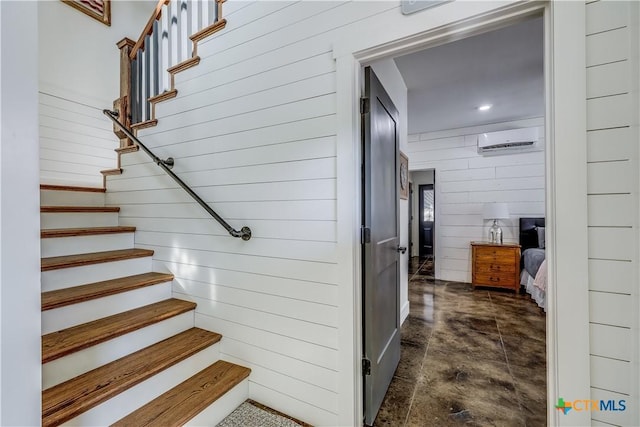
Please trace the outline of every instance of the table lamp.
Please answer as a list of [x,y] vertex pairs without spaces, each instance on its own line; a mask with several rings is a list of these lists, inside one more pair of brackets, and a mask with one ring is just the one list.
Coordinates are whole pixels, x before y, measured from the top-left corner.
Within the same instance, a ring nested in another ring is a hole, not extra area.
[[509,219],[509,213],[507,203],[497,202],[493,203],[485,203],[483,207],[483,216],[485,220],[493,220],[493,224],[489,231],[489,242],[497,244],[503,244],[503,234],[501,229],[498,224],[498,219]]

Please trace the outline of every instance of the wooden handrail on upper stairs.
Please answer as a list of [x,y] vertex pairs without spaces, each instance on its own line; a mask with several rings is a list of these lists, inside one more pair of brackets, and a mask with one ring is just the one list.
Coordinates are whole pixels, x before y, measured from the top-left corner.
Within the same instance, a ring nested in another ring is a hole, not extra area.
[[[201,59],[197,56],[197,43],[227,26],[226,20],[222,18],[222,4],[227,0],[158,0],[150,17],[136,41],[124,37],[117,45],[121,52],[120,77],[120,97],[114,101],[113,110],[118,112],[121,122],[134,133],[138,129],[155,125],[155,104],[176,97],[175,74],[197,65]],[[132,141],[114,124],[114,132],[120,139],[120,148],[133,145]],[[172,35],[179,40],[170,40]],[[164,77],[163,73],[169,73],[168,78]],[[163,13],[168,14],[163,20]],[[170,5],[177,2],[178,6]],[[154,35],[154,28],[158,30]]]

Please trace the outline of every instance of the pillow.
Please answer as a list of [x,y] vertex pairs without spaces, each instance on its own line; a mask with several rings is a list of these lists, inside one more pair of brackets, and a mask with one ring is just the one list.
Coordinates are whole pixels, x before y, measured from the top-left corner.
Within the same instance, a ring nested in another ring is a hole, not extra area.
[[537,234],[538,238],[538,248],[544,249],[545,247],[545,227],[536,227]]

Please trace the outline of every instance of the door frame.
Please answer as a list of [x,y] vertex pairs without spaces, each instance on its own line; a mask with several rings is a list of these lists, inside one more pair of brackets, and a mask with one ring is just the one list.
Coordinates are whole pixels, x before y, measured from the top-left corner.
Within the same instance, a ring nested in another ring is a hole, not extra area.
[[424,202],[424,195],[422,189],[425,187],[431,187],[430,190],[433,191],[434,201],[434,217],[432,223],[433,223],[431,232],[432,234],[432,252],[431,256],[433,257],[435,265],[435,238],[436,234],[435,230],[436,224],[435,208],[436,206],[435,187],[435,183],[433,184],[422,184],[418,186],[419,190],[418,201],[418,211],[419,215],[418,224],[418,242],[419,240],[418,256],[421,257],[421,253],[422,243],[424,239],[422,231],[422,225],[424,221],[421,219],[423,214]]
[[341,422],[357,425],[362,424],[363,406],[361,358],[362,353],[361,254],[360,242],[361,196],[360,99],[363,80],[362,67],[376,60],[404,54],[475,35],[511,24],[535,15],[544,15],[545,111],[545,161],[548,280],[547,311],[547,418],[550,425],[584,425],[590,423],[590,413],[572,411],[572,416],[560,416],[554,405],[559,397],[589,399],[590,393],[589,335],[585,333],[566,333],[566,331],[583,331],[589,323],[587,211],[586,129],[585,2],[514,2],[456,22],[448,21],[429,30],[381,41],[378,36],[376,46],[344,43],[335,45],[337,116],[337,182],[338,252],[342,259],[352,259],[340,269],[342,278],[353,287],[345,286],[338,292],[343,303],[354,308],[342,310],[339,315],[339,345],[343,352],[339,366],[343,373],[339,389],[353,393],[339,399],[338,411]]

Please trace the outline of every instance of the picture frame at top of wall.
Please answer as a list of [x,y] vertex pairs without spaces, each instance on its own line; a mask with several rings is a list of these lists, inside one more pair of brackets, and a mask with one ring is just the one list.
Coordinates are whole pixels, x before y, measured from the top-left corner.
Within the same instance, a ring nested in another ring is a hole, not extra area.
[[409,188],[409,180],[408,161],[408,157],[404,153],[400,151],[399,154],[400,162],[398,172],[399,170],[399,188],[400,186],[399,198],[404,200],[408,200]]
[[95,19],[108,26],[111,26],[111,0],[60,0],[64,3],[78,10]]

